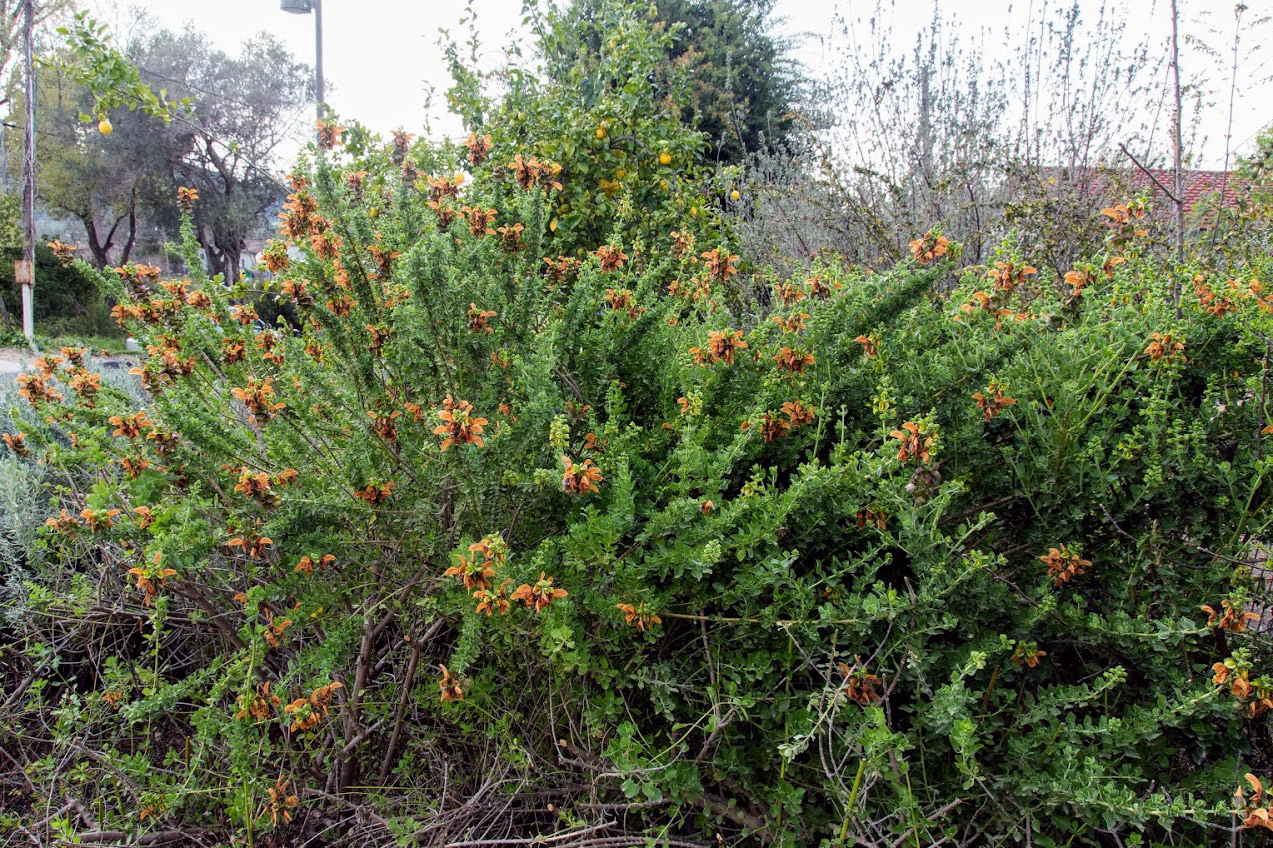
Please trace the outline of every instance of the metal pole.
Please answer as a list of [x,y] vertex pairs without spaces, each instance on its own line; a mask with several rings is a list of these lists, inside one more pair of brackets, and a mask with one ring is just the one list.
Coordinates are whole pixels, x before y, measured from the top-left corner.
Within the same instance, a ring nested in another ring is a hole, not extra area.
[[321,121],[324,116],[324,96],[325,98],[323,67],[323,38],[322,15],[322,0],[313,0],[313,8],[315,19],[316,43],[316,107],[317,119]]
[[35,226],[36,170],[35,141],[36,106],[36,90],[33,59],[34,0],[24,0],[25,21],[24,26],[24,56],[26,111],[24,162],[25,180],[23,206],[24,240],[21,273],[15,274],[22,289],[23,331],[28,341],[33,343],[34,330],[33,309]]

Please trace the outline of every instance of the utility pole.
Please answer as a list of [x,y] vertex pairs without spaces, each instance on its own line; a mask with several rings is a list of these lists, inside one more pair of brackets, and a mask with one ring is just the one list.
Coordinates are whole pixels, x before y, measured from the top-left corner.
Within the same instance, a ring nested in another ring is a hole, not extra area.
[[35,143],[36,97],[33,56],[34,12],[34,0],[23,0],[25,17],[24,26],[24,56],[26,123],[24,137],[24,173],[23,214],[24,235],[23,258],[15,263],[15,279],[21,287],[23,319],[23,332],[29,343],[33,344],[34,328],[33,308],[35,227],[36,169]]
[[1178,0],[1172,0],[1171,6],[1172,16],[1172,63],[1174,86],[1174,112],[1173,131],[1174,161],[1175,227],[1177,261],[1184,262],[1184,185],[1182,135],[1182,102],[1180,78],[1178,27]]

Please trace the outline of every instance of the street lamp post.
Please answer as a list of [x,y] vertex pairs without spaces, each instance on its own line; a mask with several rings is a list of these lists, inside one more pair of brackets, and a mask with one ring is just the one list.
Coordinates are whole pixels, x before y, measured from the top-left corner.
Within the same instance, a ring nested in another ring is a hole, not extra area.
[[323,39],[322,30],[322,0],[280,0],[280,8],[284,11],[295,14],[306,14],[313,12],[315,19],[315,46],[316,93],[315,98],[317,119],[321,121],[324,115]]

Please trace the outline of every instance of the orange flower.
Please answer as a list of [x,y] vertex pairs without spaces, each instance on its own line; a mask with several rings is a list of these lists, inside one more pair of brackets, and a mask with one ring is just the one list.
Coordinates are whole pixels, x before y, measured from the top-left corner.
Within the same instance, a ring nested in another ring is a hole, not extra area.
[[273,378],[265,378],[262,382],[252,377],[246,387],[241,388],[235,387],[231,390],[234,397],[242,402],[249,410],[254,422],[271,420],[278,411],[286,408],[286,404],[281,402],[271,402],[274,395]]
[[603,273],[608,273],[619,269],[628,258],[628,255],[619,248],[614,247],[610,245],[604,245],[596,250],[595,254],[600,261],[600,268]]
[[488,617],[497,612],[501,615],[506,615],[510,610],[510,599],[507,593],[507,587],[512,583],[511,579],[505,579],[498,588],[482,588],[473,592],[473,598],[479,601],[474,612],[480,614],[484,612]]
[[553,588],[554,578],[547,577],[545,572],[541,572],[541,577],[533,586],[529,584],[523,584],[516,589],[509,598],[512,601],[524,601],[529,609],[533,609],[537,614],[551,604],[554,600],[565,597],[569,594],[565,589]]
[[930,458],[930,451],[934,440],[923,431],[920,425],[907,420],[902,426],[902,430],[895,430],[890,433],[891,437],[899,441],[898,461],[905,462],[917,457],[923,463],[927,463]]
[[862,345],[863,353],[869,358],[873,359],[878,355],[879,349],[879,340],[875,333],[868,335],[859,335],[853,340]]
[[354,492],[355,497],[359,498],[372,506],[378,506],[386,501],[390,496],[393,489],[396,485],[392,480],[381,485],[378,485],[373,482],[368,483],[365,487]]
[[63,244],[60,240],[54,240],[46,245],[52,250],[62,266],[63,267],[70,267],[73,262],[73,253],[77,248],[72,245]]
[[779,367],[797,375],[803,374],[804,368],[815,364],[815,357],[810,353],[802,353],[784,345],[773,358]]
[[298,797],[294,794],[289,794],[288,788],[290,781],[280,775],[276,781],[275,785],[268,790],[269,798],[265,805],[265,810],[270,814],[272,826],[277,826],[280,818],[286,823],[290,823],[292,819],[291,810],[299,804]]
[[517,183],[525,190],[530,191],[543,180],[548,188],[562,189],[561,183],[555,179],[562,169],[560,164],[542,161],[534,157],[527,160],[519,153],[507,167],[512,170]]
[[921,237],[910,242],[909,246],[913,256],[920,265],[928,265],[949,253],[950,241],[933,230],[930,230]]
[[480,448],[485,444],[481,436],[484,426],[488,424],[488,419],[471,415],[474,410],[471,404],[464,400],[456,401],[448,394],[441,409],[438,413],[438,417],[443,423],[434,429],[434,434],[445,436],[440,449],[445,452],[452,444],[464,444],[471,443]]
[[738,255],[729,254],[718,249],[702,252],[701,257],[706,264],[709,274],[720,282],[724,282],[737,273],[737,264],[740,258]]
[[316,123],[318,138],[318,144],[322,149],[330,150],[342,143],[341,137],[344,131],[343,127],[337,125],[333,122],[327,122],[319,119]]
[[241,695],[238,702],[240,708],[235,715],[235,720],[249,718],[255,721],[261,721],[270,718],[275,708],[281,704],[280,697],[270,692],[271,682],[267,680],[262,686],[257,688],[254,694],[250,697]]
[[129,570],[128,574],[134,577],[138,588],[145,593],[144,605],[150,608],[153,597],[162,589],[167,578],[174,576],[178,573],[172,568],[161,567],[161,552],[154,555],[151,565],[146,567],[135,567]]
[[791,430],[804,426],[811,425],[815,419],[815,411],[813,407],[805,407],[802,402],[797,400],[784,402],[780,411],[788,417]]
[[488,134],[479,137],[476,132],[471,132],[468,138],[463,143],[468,149],[467,159],[472,165],[479,166],[485,162],[493,145],[492,135]]
[[331,702],[337,689],[342,688],[342,684],[338,681],[316,688],[308,698],[299,698],[284,707],[284,711],[294,717],[290,728],[293,732],[307,730],[319,724],[329,714]]
[[1074,577],[1081,575],[1084,571],[1092,565],[1090,560],[1083,559],[1076,553],[1070,551],[1065,544],[1058,548],[1051,548],[1048,554],[1036,558],[1048,566],[1048,576],[1053,577],[1054,585],[1059,587]]
[[30,449],[25,445],[26,434],[19,433],[11,434],[6,433],[0,436],[0,437],[15,456],[20,457],[25,457],[30,455]]
[[80,518],[92,532],[114,529],[114,520],[122,513],[120,509],[98,510],[87,508],[81,511]]
[[183,186],[178,188],[177,193],[177,201],[180,211],[187,214],[191,212],[199,198],[199,194],[197,189]]
[[777,418],[766,412],[763,419],[762,426],[762,438],[764,442],[772,442],[781,436],[786,434],[791,428],[791,422]]
[[444,665],[439,665],[442,672],[442,677],[438,684],[441,691],[440,699],[444,702],[454,700],[462,700],[464,696],[464,692],[459,678],[455,675]]
[[994,282],[996,290],[1002,292],[1010,292],[1019,285],[1025,282],[1025,276],[1037,274],[1037,270],[1034,266],[1025,265],[1017,267],[1012,260],[1005,262],[1001,261],[995,262],[995,268],[989,272],[990,279]]
[[653,625],[661,624],[662,620],[659,616],[648,611],[643,601],[642,602],[634,606],[630,604],[616,604],[616,608],[623,612],[626,623],[634,627],[638,633],[643,633]]
[[586,459],[581,463],[577,465],[566,455],[561,457],[565,467],[562,483],[563,491],[573,494],[586,494],[599,491],[597,484],[604,480],[600,471],[595,465],[591,459]]
[[1017,401],[1003,393],[1003,386],[993,379],[986,390],[985,395],[981,392],[974,393],[973,397],[977,405],[983,412],[984,420],[988,422],[998,415],[1007,406],[1016,405]]
[[1183,353],[1185,346],[1183,342],[1177,340],[1170,334],[1156,333],[1151,334],[1150,341],[1144,352],[1153,363],[1166,365],[1186,362],[1187,360]]
[[845,680],[842,690],[848,699],[863,706],[867,706],[882,701],[882,697],[875,688],[883,683],[879,676],[868,673],[859,658],[855,657],[855,664],[851,667],[845,663],[837,663],[837,669],[844,676]]
[[1208,619],[1207,626],[1232,632],[1242,632],[1250,622],[1257,622],[1261,619],[1259,614],[1247,611],[1241,611],[1228,599],[1221,601],[1224,612],[1222,616],[1218,616],[1214,608],[1208,605],[1201,605],[1200,610],[1208,613]]

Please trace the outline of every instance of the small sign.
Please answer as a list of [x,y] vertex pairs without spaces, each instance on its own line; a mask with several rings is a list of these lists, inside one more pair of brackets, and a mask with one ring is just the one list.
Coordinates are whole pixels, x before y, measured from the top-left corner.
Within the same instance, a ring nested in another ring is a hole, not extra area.
[[14,263],[14,269],[15,281],[22,286],[34,286],[33,262],[29,260],[16,260]]

